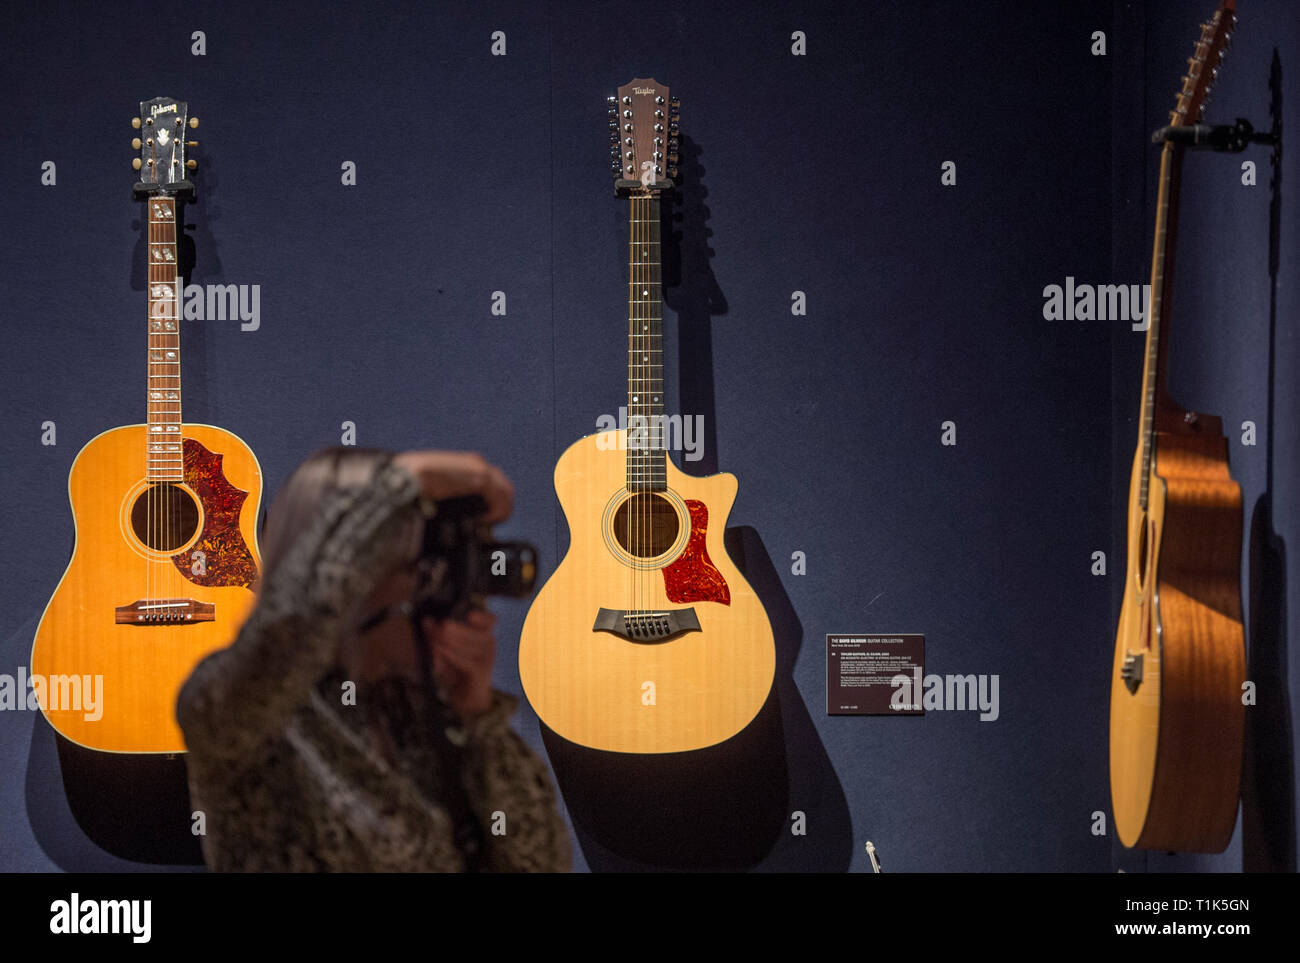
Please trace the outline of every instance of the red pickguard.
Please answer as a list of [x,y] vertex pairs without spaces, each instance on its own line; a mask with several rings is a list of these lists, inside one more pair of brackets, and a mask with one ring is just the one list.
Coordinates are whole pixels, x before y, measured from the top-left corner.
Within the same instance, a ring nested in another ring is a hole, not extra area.
[[689,512],[691,529],[685,549],[672,563],[662,569],[664,577],[667,597],[672,603],[685,603],[713,601],[726,605],[730,604],[730,592],[724,577],[709,559],[706,546],[708,510],[703,501],[688,499],[685,503]]
[[[240,586],[251,587],[257,575],[256,564],[240,530],[239,522],[240,512],[248,493],[233,487],[222,472],[223,456],[211,452],[194,439],[185,439],[183,444],[184,482],[198,497],[202,505],[204,525],[197,541],[182,553],[172,556],[173,563],[188,580],[203,587]],[[204,552],[205,575],[196,574],[194,552]]]

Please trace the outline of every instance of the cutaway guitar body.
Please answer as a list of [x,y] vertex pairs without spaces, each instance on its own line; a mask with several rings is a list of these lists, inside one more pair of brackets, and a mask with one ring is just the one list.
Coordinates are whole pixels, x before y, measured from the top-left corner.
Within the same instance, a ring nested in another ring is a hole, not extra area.
[[[1114,658],[1110,715],[1110,772],[1115,822],[1121,840],[1126,846],[1175,851],[1219,852],[1229,843],[1236,820],[1245,712],[1242,697],[1245,659],[1240,597],[1242,494],[1227,470],[1227,444],[1214,417],[1199,416],[1199,430],[1156,431],[1154,469],[1149,480],[1147,512],[1130,512],[1126,584]],[[1135,459],[1130,505],[1137,509],[1142,457]]]
[[567,741],[602,751],[651,754],[700,750],[731,738],[753,720],[771,692],[775,666],[774,637],[763,606],[724,551],[723,535],[738,483],[729,473],[702,478],[683,475],[668,457],[674,418],[666,417],[663,382],[661,198],[670,192],[677,177],[679,102],[654,78],[636,78],[609,98],[611,166],[616,196],[629,200],[626,429],[605,430],[577,441],[561,456],[555,471],[555,486],[570,529],[570,551],[531,605],[520,640],[519,666],[524,693],[543,722]]
[[[570,550],[532,604],[521,636],[519,662],[523,689],[538,715],[562,738],[595,749],[633,753],[669,753],[705,748],[732,737],[752,721],[768,697],[774,675],[775,652],[772,631],[762,604],[726,554],[722,536],[738,483],[730,473],[701,478],[684,475],[667,460],[665,490],[633,494],[626,488],[626,444],[615,431],[581,438],[562,455],[555,472],[555,488],[570,528]],[[595,627],[602,608],[624,620],[606,629]],[[689,612],[698,626],[685,628],[662,615]],[[643,530],[657,533],[638,540],[636,512],[648,519]],[[632,499],[654,498],[653,503],[632,503],[630,529],[628,503]],[[642,624],[626,621],[643,612]]]
[[[1240,599],[1242,511],[1241,491],[1228,472],[1228,448],[1219,418],[1184,409],[1170,397],[1167,372],[1182,146],[1167,138],[1162,149],[1154,238],[1139,437],[1130,483],[1124,592],[1113,660],[1109,731],[1109,768],[1114,823],[1125,846],[1174,851],[1220,852],[1230,841],[1237,812],[1244,733],[1244,641]],[[1166,130],[1197,123],[1235,22],[1232,0],[1223,0],[1211,20],[1203,25]]]
[[[183,429],[183,479],[178,482],[148,482],[144,457],[147,425],[111,429],[88,442],[73,463],[68,484],[77,536],[72,559],[41,620],[32,650],[31,673],[62,682],[64,695],[72,683],[102,678],[102,703],[94,713],[66,706],[67,698],[47,698],[42,707],[53,728],[77,744],[106,752],[173,753],[186,749],[174,715],[178,690],[200,659],[231,642],[255,602],[252,588],[260,564],[254,535],[262,488],[260,468],[249,447],[227,430],[187,423]],[[57,683],[46,682],[52,696]]]

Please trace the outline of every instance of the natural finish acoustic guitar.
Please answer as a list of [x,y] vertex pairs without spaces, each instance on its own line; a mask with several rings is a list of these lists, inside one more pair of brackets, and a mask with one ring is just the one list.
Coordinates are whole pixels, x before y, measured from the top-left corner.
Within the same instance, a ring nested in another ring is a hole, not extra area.
[[[68,485],[77,536],[71,561],[41,619],[32,651],[32,673],[47,678],[43,714],[63,737],[90,749],[125,753],[176,753],[186,748],[174,715],[178,690],[200,658],[231,643],[255,600],[251,589],[260,566],[255,531],[262,486],[259,464],[246,444],[227,430],[182,422],[177,202],[192,192],[186,158],[187,105],[166,97],[142,103],[138,136],[140,181],[134,189],[146,206],[148,277],[146,424],[111,429],[88,442],[72,464]],[[88,713],[70,696],[102,676],[102,705]]]
[[555,486],[571,532],[570,550],[532,604],[523,628],[518,662],[524,691],[540,718],[562,738],[590,748],[630,753],[666,753],[699,749],[722,742],[746,727],[766,701],[774,678],[775,653],[772,631],[762,604],[728,557],[722,537],[738,483],[729,473],[700,479],[680,473],[667,456],[668,424],[663,416],[662,309],[660,254],[660,199],[677,177],[677,104],[664,84],[637,78],[610,97],[611,155],[617,195],[630,198],[627,428],[597,433],[579,440],[564,453],[555,469]]
[[[1114,656],[1110,716],[1110,782],[1116,829],[1124,845],[1163,850],[1219,852],[1229,843],[1236,819],[1244,726],[1244,645],[1240,593],[1242,522],[1242,496],[1227,467],[1227,446],[1219,418],[1189,411],[1168,397],[1166,376],[1179,178],[1183,148],[1167,141],[1162,150],[1139,441],[1134,459],[1129,504],[1126,583]],[[1201,33],[1170,122],[1173,127],[1197,123],[1235,20],[1232,0],[1225,0]]]

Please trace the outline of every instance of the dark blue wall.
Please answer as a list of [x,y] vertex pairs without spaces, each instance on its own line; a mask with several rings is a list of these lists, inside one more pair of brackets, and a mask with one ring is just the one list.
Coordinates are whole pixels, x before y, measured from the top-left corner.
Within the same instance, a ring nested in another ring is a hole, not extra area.
[[[558,454],[623,401],[625,206],[610,195],[603,97],[634,76],[655,76],[683,100],[686,178],[677,212],[665,327],[670,409],[706,417],[708,450],[687,472],[733,471],[741,481],[730,543],[770,610],[779,645],[777,695],[748,743],[694,760],[601,760],[548,743],[578,822],[577,865],[599,869],[702,865],[867,870],[863,842],[873,839],[890,871],[1107,870],[1147,865],[1092,831],[1094,811],[1108,812],[1106,710],[1142,339],[1121,322],[1044,321],[1042,288],[1071,276],[1091,283],[1146,282],[1157,154],[1144,137],[1166,114],[1205,3],[796,5],[667,2],[634,19],[614,5],[556,1],[323,7],[301,4],[80,5],[52,2],[10,13],[0,74],[9,106],[0,172],[8,189],[3,236],[5,343],[0,673],[28,664],[35,625],[67,561],[73,535],[65,482],[76,451],[102,429],[143,420],[141,208],[130,199],[130,119],[142,98],[176,95],[200,118],[192,282],[261,285],[261,330],[213,320],[185,325],[186,419],[232,429],[258,453],[270,495],[298,461],[355,421],[360,445],[477,448],[502,465],[518,486],[517,515],[503,530],[536,541],[551,569],[568,541],[550,481]],[[1265,490],[1270,318],[1268,155],[1256,149],[1260,186],[1241,187],[1236,157],[1196,156],[1187,163],[1174,384],[1191,405],[1259,425],[1261,445],[1231,450],[1250,514]],[[999,676],[1000,717],[935,711],[922,718],[826,717],[824,636],[831,632],[924,632],[928,672]],[[0,869],[104,869],[146,864],[104,851],[72,819],[50,727],[26,713],[0,713]],[[1213,113],[1267,124],[1269,60],[1276,45],[1285,79],[1296,67],[1300,28],[1283,0],[1248,0]],[[1282,218],[1273,404],[1280,413],[1296,408],[1295,218]],[[1275,418],[1273,528],[1294,545],[1298,427]],[[498,687],[519,693],[515,655],[525,604],[500,604]],[[627,819],[598,817],[582,793],[595,784],[627,786]],[[1241,868],[1240,840],[1221,858],[1174,862],[1198,868]],[[1296,573],[1272,565],[1262,583],[1296,596]],[[1272,780],[1293,786],[1294,763],[1274,745]],[[541,751],[542,733],[525,703],[518,728]],[[630,786],[687,787],[649,803]],[[490,56],[492,31],[507,33],[507,57]],[[1106,551],[1111,575],[1092,575],[1092,552]],[[1091,56],[1092,31],[1107,32],[1108,55]],[[957,186],[940,185],[940,164],[957,162]],[[206,32],[207,56],[191,56],[191,31]],[[791,315],[791,292],[806,292],[808,315]],[[956,422],[958,445],[940,445],[942,422]],[[57,186],[40,184],[43,161],[57,162]],[[40,445],[44,421],[57,422],[58,445]],[[794,810],[807,814],[807,836],[788,832]],[[794,30],[807,34],[807,56],[790,55]],[[357,186],[340,184],[342,162],[356,162]],[[490,313],[496,290],[507,293],[507,316]],[[791,574],[793,552],[806,553],[807,575]],[[1284,653],[1290,615],[1270,645]]]

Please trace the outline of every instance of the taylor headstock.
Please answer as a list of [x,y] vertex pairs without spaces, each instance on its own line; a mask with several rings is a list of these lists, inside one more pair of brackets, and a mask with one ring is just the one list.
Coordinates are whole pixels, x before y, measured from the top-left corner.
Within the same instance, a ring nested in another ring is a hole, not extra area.
[[186,148],[198,144],[194,141],[186,141],[187,130],[198,127],[198,118],[187,118],[187,104],[168,97],[159,97],[140,103],[140,115],[132,119],[132,125],[138,132],[131,145],[140,153],[131,164],[140,175],[140,181],[133,187],[137,197],[144,196],[193,194],[193,186],[186,176],[197,167],[195,159],[186,159]]
[[611,169],[615,179],[615,193],[619,196],[656,194],[671,189],[678,175],[679,100],[670,97],[669,88],[652,79],[634,79],[608,99]]
[[1199,123],[1210,91],[1230,43],[1231,34],[1236,24],[1235,0],[1222,0],[1211,20],[1201,25],[1201,36],[1194,48],[1194,55],[1188,59],[1189,69],[1177,98],[1175,109],[1171,113],[1170,126],[1185,126]]

